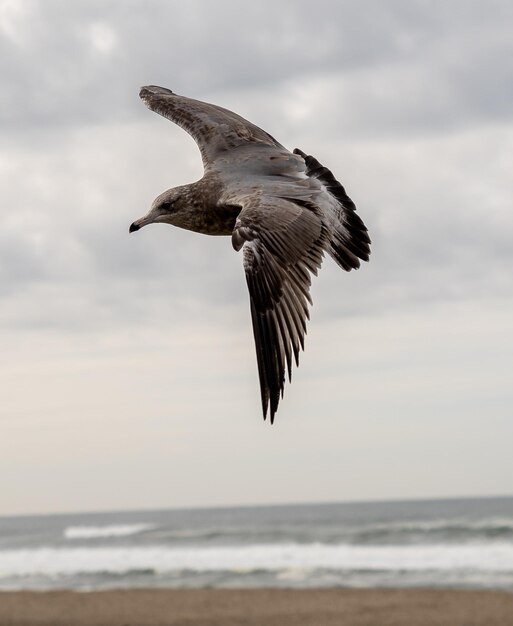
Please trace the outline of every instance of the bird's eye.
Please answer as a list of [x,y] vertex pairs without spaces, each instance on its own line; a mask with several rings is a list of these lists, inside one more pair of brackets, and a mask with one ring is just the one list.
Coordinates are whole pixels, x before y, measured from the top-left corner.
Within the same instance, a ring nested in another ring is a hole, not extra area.
[[167,211],[171,210],[172,206],[172,203],[170,202],[163,202],[161,205],[161,209],[165,211]]

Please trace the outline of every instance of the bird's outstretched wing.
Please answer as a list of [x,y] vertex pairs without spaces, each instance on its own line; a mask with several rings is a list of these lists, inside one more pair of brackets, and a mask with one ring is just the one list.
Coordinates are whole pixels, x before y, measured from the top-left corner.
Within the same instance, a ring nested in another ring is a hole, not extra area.
[[254,194],[239,198],[242,209],[236,221],[232,236],[233,247],[237,250],[243,249],[243,261],[250,298],[251,313],[258,365],[264,420],[269,408],[272,423],[283,391],[287,369],[290,381],[293,356],[298,366],[300,349],[304,347],[304,337],[309,313],[311,273],[316,274],[329,241],[329,234],[320,211],[316,206],[306,201]]
[[174,94],[170,89],[156,86],[147,86],[141,88],[139,95],[147,107],[180,126],[194,138],[200,150],[205,169],[221,154],[227,151],[246,144],[260,144],[282,148],[280,144],[270,135],[255,125],[236,114],[221,107]]

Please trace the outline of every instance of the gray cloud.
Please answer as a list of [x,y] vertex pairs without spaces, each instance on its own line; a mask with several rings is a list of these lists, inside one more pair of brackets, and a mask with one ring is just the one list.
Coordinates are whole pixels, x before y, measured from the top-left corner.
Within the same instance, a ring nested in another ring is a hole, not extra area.
[[352,107],[352,122],[363,127],[405,129],[414,132],[417,127],[438,126],[444,129],[467,119],[511,117],[511,64],[513,44],[509,35],[513,16],[509,2],[488,3],[486,12],[481,2],[456,3],[458,11],[433,2],[366,2],[364,9],[359,2],[318,2],[313,16],[310,2],[254,3],[250,5],[230,1],[222,4],[167,2],[137,3],[99,2],[71,5],[61,0],[47,2],[29,4],[16,21],[16,37],[1,37],[0,71],[4,77],[2,124],[8,128],[22,129],[48,125],[54,128],[97,122],[109,123],[142,115],[135,96],[138,85],[150,82],[170,85],[177,91],[201,97],[229,90],[259,89],[267,91],[285,82],[311,79],[323,75],[336,83],[343,76],[344,98]]

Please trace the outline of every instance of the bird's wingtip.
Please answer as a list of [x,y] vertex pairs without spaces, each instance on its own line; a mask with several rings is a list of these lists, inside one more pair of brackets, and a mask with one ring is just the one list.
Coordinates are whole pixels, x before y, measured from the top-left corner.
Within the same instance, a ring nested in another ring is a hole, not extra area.
[[[271,426],[272,425],[274,424],[275,416],[275,412],[269,412],[270,422]],[[267,420],[268,415],[266,411],[264,414],[263,412],[263,419],[265,423]]]
[[267,417],[269,416],[269,420],[271,425],[275,424],[274,423],[277,410],[278,406],[271,406],[267,408],[266,409],[264,415],[263,413],[264,421],[267,421]]
[[145,86],[141,87],[139,93],[139,97],[142,99],[156,95],[175,95],[170,89],[163,87],[152,85],[148,85],[150,86]]

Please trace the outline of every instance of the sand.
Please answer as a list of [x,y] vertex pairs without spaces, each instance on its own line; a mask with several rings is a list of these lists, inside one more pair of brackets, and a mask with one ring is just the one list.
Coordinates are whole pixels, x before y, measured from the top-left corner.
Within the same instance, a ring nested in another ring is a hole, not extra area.
[[456,626],[513,626],[513,593],[492,591],[434,590],[365,590],[332,589],[294,590],[264,589],[240,590],[215,589],[198,590],[124,590],[93,592],[56,591],[52,592],[0,592],[0,626],[233,626]]

